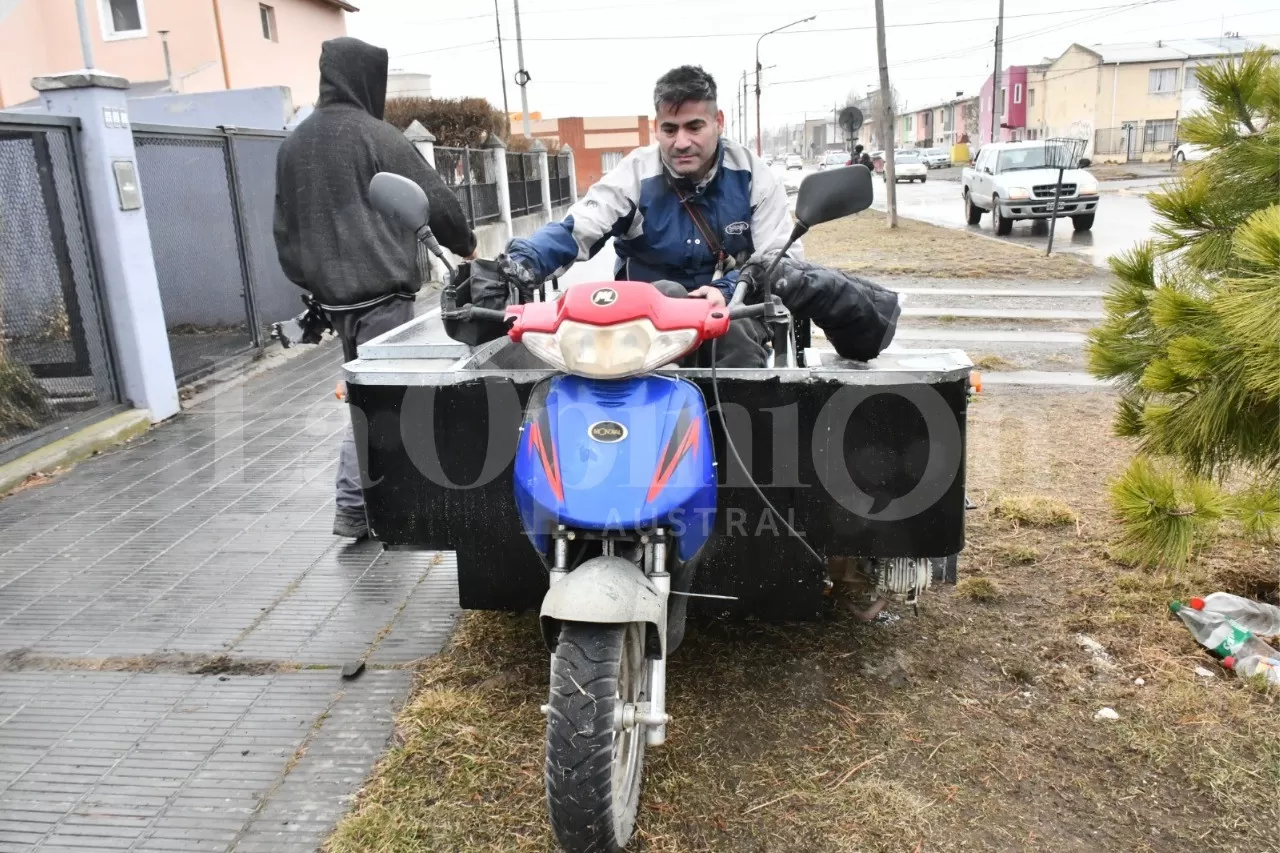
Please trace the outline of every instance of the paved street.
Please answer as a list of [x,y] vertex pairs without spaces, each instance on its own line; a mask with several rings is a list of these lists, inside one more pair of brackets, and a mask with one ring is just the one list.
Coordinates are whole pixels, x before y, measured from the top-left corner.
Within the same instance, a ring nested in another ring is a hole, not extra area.
[[[1161,184],[1162,178],[1101,182],[1102,196],[1092,231],[1076,234],[1069,219],[1058,219],[1054,239],[1055,250],[1083,255],[1096,265],[1105,269],[1108,257],[1152,236],[1155,218],[1144,194]],[[1045,250],[1048,239],[1048,224],[1020,221],[1015,224],[1011,236],[995,237],[990,214],[984,215],[980,226],[970,226],[966,223],[959,179],[937,179],[936,174],[924,183],[899,183],[896,188],[900,215],[937,225],[964,230]],[[874,208],[885,210],[885,184],[876,177]],[[775,166],[788,182],[797,184],[801,177],[814,171],[813,167],[787,173]]]

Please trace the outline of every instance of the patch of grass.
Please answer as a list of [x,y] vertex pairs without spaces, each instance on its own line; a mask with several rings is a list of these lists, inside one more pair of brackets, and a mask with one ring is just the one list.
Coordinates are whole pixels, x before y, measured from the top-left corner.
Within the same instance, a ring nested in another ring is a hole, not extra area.
[[1082,279],[1096,277],[1100,272],[1088,262],[1068,253],[1058,253],[1046,258],[1019,245],[992,240],[957,229],[944,228],[900,217],[898,229],[886,228],[884,214],[876,211],[865,211],[860,214],[815,227],[804,238],[806,257],[818,263],[847,269],[862,275],[894,275],[954,278],[1002,278],[1026,280]]
[[1063,501],[1045,496],[1029,494],[1002,495],[994,504],[991,512],[997,516],[1022,524],[1039,527],[1046,527],[1073,524],[1077,522],[1077,514]]
[[1005,371],[1017,369],[1018,365],[996,354],[989,353],[970,356],[975,368],[980,370],[991,371]]
[[1002,592],[995,582],[985,576],[974,576],[961,579],[956,586],[956,594],[973,601],[983,603],[992,603],[1002,599]]
[[1034,546],[1018,542],[1007,542],[996,545],[996,553],[1008,563],[1025,565],[1035,563],[1039,558],[1039,551]]

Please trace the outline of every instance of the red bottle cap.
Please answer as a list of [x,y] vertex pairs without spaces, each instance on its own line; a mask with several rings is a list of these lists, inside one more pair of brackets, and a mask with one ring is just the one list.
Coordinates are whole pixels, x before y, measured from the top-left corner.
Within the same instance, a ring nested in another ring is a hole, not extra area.
[[1194,597],[1190,599],[1190,606],[1194,609],[1199,610],[1203,610],[1205,605],[1204,599],[1200,597]]
[[1222,664],[1225,668],[1229,670],[1233,670],[1235,666],[1236,662],[1236,658],[1233,656],[1228,656],[1222,660]]

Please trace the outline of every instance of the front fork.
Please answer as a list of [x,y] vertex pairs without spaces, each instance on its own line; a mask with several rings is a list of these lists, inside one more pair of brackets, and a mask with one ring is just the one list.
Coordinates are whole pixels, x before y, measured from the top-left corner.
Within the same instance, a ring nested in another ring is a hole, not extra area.
[[[641,537],[642,553],[642,567],[647,577],[661,595],[663,622],[659,627],[659,657],[648,661],[647,703],[630,704],[623,709],[619,725],[628,728],[638,724],[646,725],[646,744],[651,747],[665,744],[667,723],[670,719],[665,710],[666,669],[665,646],[666,629],[665,615],[671,590],[671,574],[667,571],[668,551],[668,534],[663,528],[659,528]],[[561,525],[553,535],[553,560],[550,569],[549,585],[553,585],[568,575],[568,543],[576,537],[575,533]],[[604,555],[613,556],[615,540],[606,539],[602,542]]]

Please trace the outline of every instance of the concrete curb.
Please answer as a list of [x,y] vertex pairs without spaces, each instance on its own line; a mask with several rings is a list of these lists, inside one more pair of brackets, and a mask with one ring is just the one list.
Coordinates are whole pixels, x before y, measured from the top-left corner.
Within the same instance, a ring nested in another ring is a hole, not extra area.
[[147,432],[151,425],[150,412],[143,410],[135,409],[118,414],[73,433],[0,466],[0,498],[21,484],[33,473],[47,471],[85,459],[97,452]]

